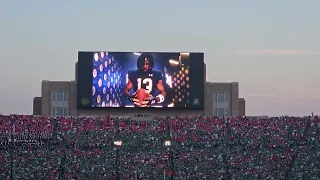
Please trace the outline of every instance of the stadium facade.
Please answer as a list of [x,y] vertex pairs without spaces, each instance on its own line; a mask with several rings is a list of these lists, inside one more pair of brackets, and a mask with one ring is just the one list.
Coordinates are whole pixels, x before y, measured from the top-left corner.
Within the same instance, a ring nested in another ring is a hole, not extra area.
[[[96,109],[77,109],[77,87],[78,73],[77,69],[78,65],[76,62],[75,67],[75,77],[76,81],[53,81],[43,80],[41,86],[41,96],[33,98],[33,114],[36,115],[54,116],[52,115],[71,116],[79,116],[88,115],[92,116],[99,115],[107,115],[105,114],[116,116],[132,115],[138,113],[145,113],[146,109],[129,108],[125,110],[116,108]],[[186,109],[188,110],[174,109],[148,109],[147,114],[162,115],[172,115],[176,116],[191,115],[220,116],[228,115],[229,116],[245,116],[245,98],[239,98],[239,82],[232,82],[228,83],[224,82],[219,83],[215,82],[205,82],[205,96],[204,109],[200,110],[196,109],[194,110]]]
[[[73,116],[82,115],[102,115],[106,114],[119,115],[119,116],[124,114],[123,110],[114,110],[110,111],[110,109],[103,110],[99,109],[85,110],[77,110],[77,90],[76,81],[50,81],[44,80],[42,82],[41,97],[35,97],[33,101],[33,115],[44,115],[48,116],[53,115]],[[239,83],[235,82],[229,83],[217,83],[207,82],[205,85],[205,105],[204,110],[187,110],[183,112],[180,110],[173,110],[169,112],[166,110],[160,110],[154,111],[150,110],[150,113],[162,115],[166,114],[179,115],[199,115],[214,116],[212,115],[221,116],[226,115],[239,116],[237,115],[245,116],[245,102],[244,98],[239,98]],[[138,109],[132,109],[132,112],[126,109],[126,113],[137,113]]]

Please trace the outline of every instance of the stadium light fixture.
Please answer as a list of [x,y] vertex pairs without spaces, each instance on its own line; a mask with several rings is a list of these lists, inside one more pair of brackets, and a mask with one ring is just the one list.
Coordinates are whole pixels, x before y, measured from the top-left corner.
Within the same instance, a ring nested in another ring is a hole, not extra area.
[[102,58],[106,57],[105,56],[105,53],[104,52],[100,52],[101,59]]
[[174,107],[174,103],[171,103],[167,106],[170,107]]
[[172,87],[173,82],[172,84],[172,78],[169,74],[165,74],[166,80],[167,85],[168,84],[171,89]]
[[135,55],[140,56],[142,54],[140,53],[132,53]]
[[168,141],[164,141],[166,142],[164,143],[166,147],[170,147],[171,145],[171,141],[167,140]]
[[98,53],[95,53],[94,56],[94,60],[97,61],[99,60],[99,56]]
[[169,61],[170,64],[179,65],[179,61],[171,59]]
[[126,75],[126,84],[127,84],[129,80],[128,75],[127,73]]
[[118,140],[120,141],[114,141],[114,145],[118,146],[122,146],[122,141]]

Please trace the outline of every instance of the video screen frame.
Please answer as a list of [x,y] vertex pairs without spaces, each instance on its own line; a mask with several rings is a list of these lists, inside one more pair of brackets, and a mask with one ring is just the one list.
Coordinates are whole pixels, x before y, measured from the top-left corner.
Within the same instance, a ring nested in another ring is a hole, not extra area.
[[[148,102],[147,106],[143,106],[146,108],[194,109],[203,109],[204,105],[204,86],[205,82],[204,77],[204,53],[157,52],[116,52],[100,51],[94,52],[78,52],[77,85],[77,103],[78,109],[99,108],[123,108],[142,107],[136,105],[129,97],[134,92],[125,95],[125,89],[130,77],[129,72],[137,73],[139,68],[137,64],[138,57],[142,54],[151,54],[153,57],[153,70],[160,73],[161,77],[162,85],[166,86],[164,95],[166,99],[159,102],[159,94],[161,98],[161,93],[158,88],[154,88],[153,103]],[[113,92],[110,93],[110,87],[113,87]],[[183,76],[183,72],[187,73]]]

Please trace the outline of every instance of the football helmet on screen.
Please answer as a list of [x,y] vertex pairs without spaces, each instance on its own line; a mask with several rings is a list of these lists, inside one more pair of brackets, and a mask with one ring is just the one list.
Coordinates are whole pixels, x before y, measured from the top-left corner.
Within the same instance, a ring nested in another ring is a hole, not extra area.
[[138,57],[137,62],[137,68],[142,71],[148,71],[153,69],[154,65],[154,58],[151,53],[143,53]]

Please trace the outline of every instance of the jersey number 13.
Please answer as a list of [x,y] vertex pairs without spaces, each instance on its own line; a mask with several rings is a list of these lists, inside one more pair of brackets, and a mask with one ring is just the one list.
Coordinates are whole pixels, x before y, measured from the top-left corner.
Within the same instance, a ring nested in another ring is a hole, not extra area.
[[149,95],[152,90],[153,86],[153,82],[151,78],[147,78],[141,79],[143,78],[139,78],[137,79],[138,89],[141,89],[142,88],[142,84],[145,85],[145,90],[146,90]]

